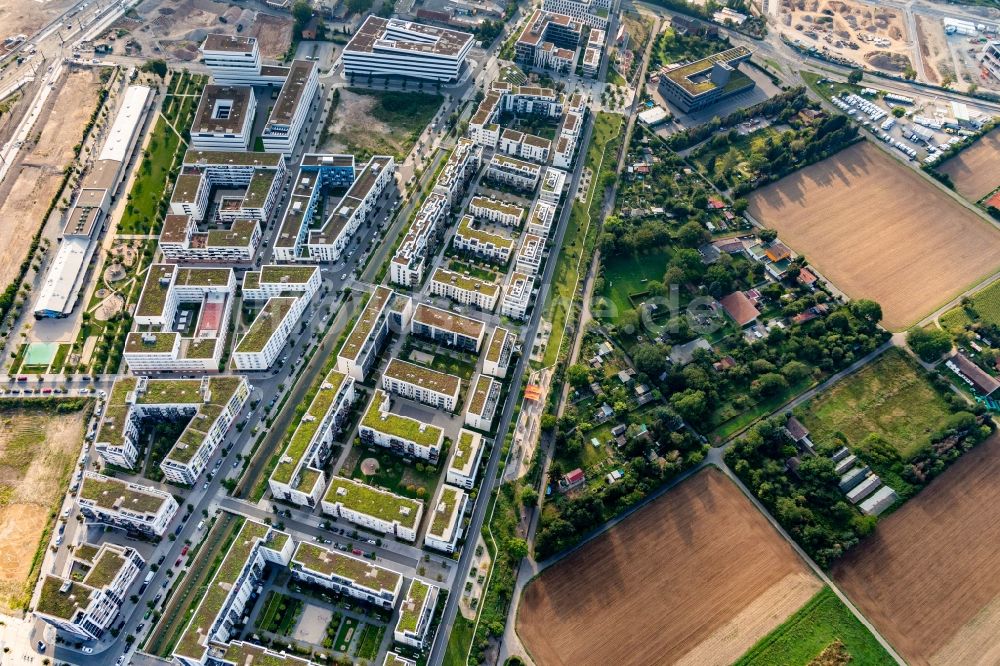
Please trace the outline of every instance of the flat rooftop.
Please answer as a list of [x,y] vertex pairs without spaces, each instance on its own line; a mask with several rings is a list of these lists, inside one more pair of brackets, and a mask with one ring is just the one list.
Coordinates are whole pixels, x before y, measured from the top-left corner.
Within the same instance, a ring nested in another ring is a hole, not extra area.
[[237,134],[242,131],[253,106],[253,90],[250,86],[220,85],[210,84],[203,89],[201,99],[190,128],[192,133]]
[[234,36],[222,34],[210,33],[206,38],[201,48],[205,51],[234,52],[242,53],[247,52],[251,52],[254,48],[256,43],[256,39],[252,37]]
[[113,511],[123,510],[139,514],[156,514],[167,501],[170,495],[151,487],[142,486],[93,472],[85,472],[79,492],[79,497],[93,502],[98,506],[106,510]]
[[388,411],[383,411],[382,407],[389,395],[380,389],[376,389],[363,417],[360,425],[371,429],[375,431],[398,437],[422,446],[431,447],[440,445],[443,437],[443,430],[435,425],[423,422],[410,417],[394,414]]
[[378,566],[365,559],[319,546],[308,542],[300,542],[291,561],[293,566],[298,565],[318,573],[326,577],[336,577],[350,581],[354,585],[372,590],[376,595],[385,592],[394,595],[402,580],[401,574]]
[[340,503],[348,509],[388,522],[397,522],[407,528],[414,529],[424,504],[418,500],[412,500],[352,479],[334,475],[323,500],[330,503]]
[[690,94],[695,95],[703,94],[718,87],[715,83],[709,79],[697,81],[693,80],[695,76],[709,72],[716,63],[725,63],[730,65],[734,62],[738,62],[750,57],[751,51],[743,46],[738,46],[680,66],[666,72],[665,76],[672,82],[681,87]]
[[417,306],[414,315],[414,321],[443,330],[449,331],[469,337],[478,338],[482,335],[486,325],[481,321],[453,313],[422,303]]
[[370,14],[363,24],[357,30],[344,51],[359,53],[374,53],[380,50],[399,50],[438,56],[455,57],[471,46],[473,34],[397,19],[386,19]]
[[268,120],[268,125],[290,125],[302,100],[303,95],[310,77],[317,66],[315,62],[304,60],[294,60],[290,67],[289,73],[281,89]]
[[421,387],[447,395],[457,395],[461,384],[461,379],[457,376],[444,373],[396,358],[392,358],[386,368],[384,376]]
[[449,462],[449,468],[469,477],[474,473],[473,465],[483,444],[483,437],[479,434],[463,428],[460,431]]
[[352,360],[356,360],[383,312],[393,293],[391,289],[381,286],[376,288],[366,305],[340,351],[339,355]]
[[190,149],[185,152],[182,166],[189,167],[235,166],[276,169],[283,163],[283,156],[279,153],[228,151],[207,151]]

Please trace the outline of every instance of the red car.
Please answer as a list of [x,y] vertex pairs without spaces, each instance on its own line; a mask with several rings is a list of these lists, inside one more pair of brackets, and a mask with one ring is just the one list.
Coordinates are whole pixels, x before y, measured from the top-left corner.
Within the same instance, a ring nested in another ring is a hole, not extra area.
[[182,549],[181,553],[179,554],[182,556],[186,555],[189,549],[189,546],[185,545]]
[[174,566],[177,567],[178,567],[181,565],[183,557],[179,557]]
[[45,388],[40,392],[43,394],[50,394],[52,393],[52,389],[50,388]]

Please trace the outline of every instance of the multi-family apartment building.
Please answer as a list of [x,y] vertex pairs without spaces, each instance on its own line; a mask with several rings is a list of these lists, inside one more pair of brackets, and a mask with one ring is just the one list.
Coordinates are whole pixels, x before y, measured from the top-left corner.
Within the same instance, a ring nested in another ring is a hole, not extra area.
[[236,661],[237,655],[228,651],[231,636],[237,624],[241,623],[255,590],[263,579],[266,565],[289,566],[294,550],[294,544],[288,534],[252,520],[240,518],[243,522],[220,564],[211,577],[200,599],[196,600],[194,613],[174,647],[173,656],[182,666],[201,666],[214,662],[224,652],[226,661]]
[[439,588],[414,578],[411,582],[406,595],[400,607],[399,616],[393,632],[393,638],[398,643],[419,649],[423,648],[426,643],[434,610],[437,604]]
[[142,329],[128,333],[122,357],[134,373],[218,370],[231,317],[235,287],[235,274],[231,268],[203,268],[183,267],[172,264],[153,264],[148,271],[141,296],[134,312],[134,322]]
[[465,416],[465,424],[473,428],[487,432],[492,429],[493,421],[499,402],[502,384],[492,377],[481,373],[473,383]]
[[567,109],[560,123],[552,155],[552,166],[561,169],[571,169],[579,139],[583,126],[583,113]]
[[319,86],[318,80],[319,68],[316,62],[305,60],[294,60],[291,64],[287,75],[261,134],[261,138],[265,151],[290,156],[298,140]]
[[507,128],[502,131],[500,138],[499,149],[509,155],[542,163],[547,162],[551,149],[551,141],[537,136]]
[[577,49],[580,45],[582,34],[585,29],[583,22],[578,19],[562,14],[536,9],[515,42],[515,61],[522,66],[556,70],[563,72],[569,71],[573,65]]
[[464,64],[474,40],[472,34],[396,19],[386,19],[370,14],[356,31],[342,54],[345,75],[352,78],[356,76],[403,77],[445,82],[458,80],[465,68]]
[[526,212],[524,208],[515,204],[483,196],[475,196],[470,201],[468,211],[474,218],[485,220],[495,224],[501,224],[508,227],[519,228],[524,221]]
[[536,164],[498,153],[491,158],[485,175],[487,179],[513,188],[529,192],[533,192],[538,184],[543,168]]
[[129,588],[138,576],[145,563],[144,559],[131,547],[108,543],[97,545],[83,542],[70,555],[68,573],[65,577],[46,575],[43,580],[34,612],[35,616],[55,627],[58,631],[83,640],[99,640],[110,630],[129,594]]
[[535,235],[544,239],[547,238],[554,222],[557,208],[554,204],[538,199],[535,202],[531,210],[526,227],[526,232]]
[[241,190],[244,194],[222,196],[216,214],[219,219],[231,222],[242,219],[265,221],[269,218],[277,202],[278,194],[285,171],[285,163],[283,155],[259,152],[211,151],[190,149],[186,153],[170,199],[170,210],[171,214],[191,216],[200,222],[205,216],[213,189]]
[[269,479],[269,487],[273,497],[302,506],[315,506],[321,501],[326,483],[323,469],[331,453],[334,438],[341,433],[347,424],[351,407],[356,397],[354,378],[332,369],[326,376],[301,419],[295,426],[291,439]]
[[416,541],[418,528],[423,511],[423,502],[403,497],[368,485],[356,480],[334,476],[323,499],[321,507],[324,514],[343,519],[381,533],[390,534],[407,541]]
[[131,469],[137,461],[141,426],[144,420],[151,418],[167,419],[190,417],[188,424],[160,464],[166,479],[172,482],[191,485],[204,470],[210,458],[222,442],[252,392],[252,387],[243,376],[215,376],[198,379],[150,379],[146,377],[124,377],[117,380],[112,388],[95,437],[95,448],[107,462]]
[[467,137],[460,138],[437,178],[433,191],[447,197],[449,206],[454,207],[460,203],[470,182],[472,181],[482,162],[482,147]]
[[337,355],[337,369],[361,382],[365,380],[388,341],[392,331],[403,332],[409,327],[413,309],[412,300],[407,296],[395,293],[390,289],[380,286],[373,292]]
[[522,238],[520,247],[516,256],[516,267],[519,272],[529,276],[536,276],[539,272],[544,259],[545,242],[543,238],[527,232]]
[[288,67],[263,65],[257,40],[252,37],[226,35],[213,33],[208,35],[200,48],[203,62],[209,70],[215,83],[223,85],[280,85],[288,75]]
[[210,84],[205,86],[190,128],[190,145],[195,149],[213,151],[239,151],[246,150],[251,137],[256,106],[256,99],[251,86]]
[[463,428],[461,429],[451,452],[446,473],[446,483],[469,490],[474,487],[481,460],[485,450],[485,441],[480,434]]
[[464,274],[438,267],[434,272],[429,283],[431,294],[445,297],[460,304],[474,306],[489,313],[493,311],[500,296],[501,290],[500,285],[494,282],[489,282]]
[[[414,364],[394,357],[390,360],[382,376],[381,386],[385,391],[441,409],[452,412],[456,410],[462,381],[459,377]],[[385,411],[388,411],[388,405],[383,405]]]
[[450,210],[446,195],[432,192],[424,201],[413,220],[390,263],[390,281],[401,286],[412,288],[419,286],[423,281],[428,261],[433,254],[439,240],[441,227]]
[[994,79],[1000,80],[1000,41],[993,40],[987,42],[983,49],[980,59],[982,66],[992,75]]
[[401,574],[374,564],[369,560],[307,542],[300,542],[290,562],[290,569],[294,578],[331,590],[377,607],[389,610],[393,609],[398,599],[402,588],[403,578]]
[[435,464],[440,455],[444,440],[444,431],[439,427],[413,418],[392,413],[390,395],[384,390],[376,389],[358,427],[358,436],[363,444],[380,446],[388,449],[401,456],[421,458]]
[[610,0],[544,0],[543,9],[548,12],[565,15],[579,20],[592,27],[603,31],[607,29],[611,4]]
[[483,366],[483,373],[502,379],[506,377],[515,349],[517,341],[516,337],[510,330],[497,326],[492,332],[486,350]]
[[319,287],[321,280],[319,266],[298,266],[268,265],[257,271],[251,271],[244,274],[243,293],[244,302],[266,300],[264,306],[257,314],[249,329],[240,338],[233,352],[233,364],[239,371],[266,370],[277,360],[295,326]]
[[553,167],[548,167],[545,171],[542,180],[538,198],[541,201],[555,205],[558,205],[561,199],[567,176],[566,172]]
[[463,490],[446,484],[442,484],[437,495],[428,509],[429,515],[429,524],[424,537],[424,546],[448,553],[455,552],[458,540],[462,534],[462,524],[469,498]]
[[531,300],[534,283],[534,276],[516,270],[511,272],[503,289],[503,298],[501,302],[501,315],[522,321],[527,319],[531,304]]
[[262,238],[261,225],[259,221],[251,219],[236,219],[227,224],[213,225],[205,231],[201,231],[194,217],[188,215],[168,214],[164,219],[159,238],[159,246],[166,260],[177,263],[225,263],[230,264],[251,263]]
[[162,537],[178,508],[177,502],[170,493],[155,488],[110,477],[91,471],[85,471],[77,496],[77,503],[86,520],[126,530],[129,534],[150,537]]
[[410,333],[430,339],[441,344],[474,353],[478,353],[484,339],[486,331],[486,326],[482,321],[453,313],[425,304],[420,304],[415,308],[411,323]]
[[405,658],[392,651],[388,651],[385,658],[381,666],[416,666],[416,662],[410,659]]
[[506,265],[510,259],[515,247],[515,241],[509,234],[501,234],[479,227],[472,216],[466,214],[462,218],[452,239],[453,246],[456,251],[468,253],[495,264]]

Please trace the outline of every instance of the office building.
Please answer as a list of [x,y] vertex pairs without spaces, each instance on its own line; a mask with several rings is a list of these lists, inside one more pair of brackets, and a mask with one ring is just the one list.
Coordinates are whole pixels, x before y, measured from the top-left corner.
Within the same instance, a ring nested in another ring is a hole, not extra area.
[[357,77],[402,77],[444,82],[456,82],[465,69],[465,62],[474,40],[473,34],[396,19],[386,19],[370,14],[355,32],[342,54],[345,75],[350,78]]

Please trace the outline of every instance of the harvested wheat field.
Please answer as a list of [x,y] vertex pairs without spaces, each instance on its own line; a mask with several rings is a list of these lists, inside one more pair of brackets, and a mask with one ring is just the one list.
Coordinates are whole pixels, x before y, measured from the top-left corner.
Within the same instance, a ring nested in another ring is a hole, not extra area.
[[1000,664],[1000,547],[1000,483],[1000,435],[995,435],[975,448],[899,510],[879,522],[876,532],[833,567],[835,581],[909,664]]
[[762,224],[778,231],[783,241],[814,264],[835,286],[853,298],[869,298],[880,302],[884,314],[883,325],[892,330],[904,329],[994,271],[1000,263],[1000,231],[929,182],[865,140],[821,162],[805,168],[749,195],[749,212]]
[[820,583],[736,486],[719,471],[711,468],[701,472],[542,573],[526,587],[516,619],[517,632],[538,666],[597,664],[730,664],[807,602],[820,589]]
[[982,137],[971,146],[940,165],[938,170],[950,176],[957,191],[971,201],[978,201],[1000,186],[1000,129],[996,129]]
[[40,541],[50,527],[49,518],[65,492],[81,446],[86,416],[85,409],[59,415],[52,410],[34,407],[30,409],[14,408],[0,408],[0,611],[17,609],[26,603],[34,579],[33,560]]

